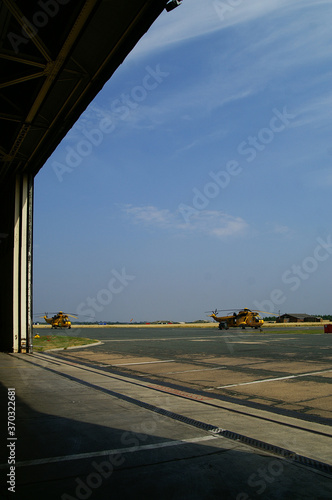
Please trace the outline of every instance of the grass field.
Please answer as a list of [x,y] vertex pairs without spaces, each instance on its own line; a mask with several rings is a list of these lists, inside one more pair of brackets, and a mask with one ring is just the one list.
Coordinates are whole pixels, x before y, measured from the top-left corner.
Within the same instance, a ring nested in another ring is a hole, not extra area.
[[84,345],[93,344],[99,341],[86,338],[60,336],[48,335],[35,338],[33,340],[33,347],[35,351],[40,352],[52,349],[57,349],[62,348],[66,349],[70,347],[78,347]]

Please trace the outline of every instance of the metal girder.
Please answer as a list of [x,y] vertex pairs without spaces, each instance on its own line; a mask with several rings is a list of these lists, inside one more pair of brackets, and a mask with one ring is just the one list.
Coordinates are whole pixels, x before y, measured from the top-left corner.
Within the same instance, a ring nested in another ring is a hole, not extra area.
[[33,66],[41,68],[45,68],[45,64],[35,61],[30,58],[19,57],[15,56],[12,54],[0,53],[0,59],[4,59],[15,62]]
[[50,54],[45,45],[36,33],[36,29],[32,25],[14,0],[2,0],[4,4],[8,9],[13,16],[26,34],[31,40],[45,59],[47,61],[52,61]]
[[[33,3],[24,0],[3,0],[1,10],[3,22],[0,26],[3,31],[0,35],[0,76],[0,127],[2,119],[12,124],[0,140],[0,188],[6,177],[25,171],[36,173],[85,108],[145,32],[166,6],[166,0],[78,0],[56,0]],[[62,36],[51,36],[52,30]],[[43,120],[44,127],[36,126]],[[23,94],[27,97],[20,103]],[[91,57],[94,49],[96,57]]]

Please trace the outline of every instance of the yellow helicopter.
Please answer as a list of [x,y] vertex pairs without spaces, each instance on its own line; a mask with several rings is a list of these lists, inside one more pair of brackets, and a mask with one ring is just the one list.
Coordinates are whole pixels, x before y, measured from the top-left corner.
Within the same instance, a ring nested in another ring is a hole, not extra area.
[[[208,311],[206,312],[213,312],[209,316],[219,323],[219,330],[233,328],[235,327],[244,329],[247,327],[258,329],[259,328],[262,332],[262,327],[264,323],[263,319],[260,317],[259,313],[265,313],[264,311],[253,311],[247,308],[237,309],[238,312],[234,312],[231,314],[224,316],[217,316],[218,312],[223,311],[231,311],[231,309],[226,310],[222,310]],[[276,314],[274,313],[267,313],[265,314]]]
[[51,324],[52,328],[66,328],[70,329],[71,327],[71,321],[69,320],[69,316],[77,319],[77,317],[73,315],[59,311],[61,312],[55,313],[53,317],[48,317],[46,313],[43,317],[48,324]]

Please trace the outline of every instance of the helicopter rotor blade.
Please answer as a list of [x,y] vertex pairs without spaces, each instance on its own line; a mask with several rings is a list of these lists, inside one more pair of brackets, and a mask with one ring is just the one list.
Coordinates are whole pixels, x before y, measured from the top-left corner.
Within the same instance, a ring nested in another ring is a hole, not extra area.
[[274,312],[270,312],[262,311],[254,310],[253,312],[263,313],[268,314],[270,314],[274,316],[279,316],[279,313]]
[[[229,309],[217,309],[210,311],[205,311],[205,313],[209,313],[209,312],[213,313],[224,312],[243,311],[243,307],[242,309],[238,308],[231,308]],[[245,308],[247,311],[252,312],[249,309]]]
[[243,310],[243,307],[242,309],[238,308],[231,308],[227,309],[219,309],[218,311],[222,312],[226,312],[237,311]]
[[42,312],[34,313],[33,316],[36,317],[49,317],[49,315],[57,315],[68,316],[72,317],[76,319],[79,319],[79,317],[86,318],[90,318],[91,320],[91,315],[85,315],[79,314],[79,316],[78,317],[76,312],[76,314],[72,313],[68,313],[63,311],[55,311],[51,312]]

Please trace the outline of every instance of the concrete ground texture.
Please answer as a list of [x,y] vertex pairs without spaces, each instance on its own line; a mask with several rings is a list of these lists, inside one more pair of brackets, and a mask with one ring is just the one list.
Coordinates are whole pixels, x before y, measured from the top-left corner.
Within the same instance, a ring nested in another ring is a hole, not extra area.
[[[67,351],[26,355],[0,354],[1,400],[1,450],[2,498],[30,499],[34,498],[61,499],[222,499],[332,499],[332,432],[330,424],[330,395],[327,389],[330,373],[324,355],[315,365],[296,358],[291,368],[290,359],[276,356],[273,364],[268,365],[255,349],[244,352],[227,351],[210,353],[207,345],[199,358],[196,351],[180,348],[173,352],[158,351],[157,346],[166,345],[164,340],[146,343],[141,352],[130,337],[119,337],[115,335],[97,347]],[[191,331],[190,346],[206,344]],[[327,356],[329,347],[324,339],[315,342]],[[262,382],[281,374],[286,378],[295,375],[299,378]],[[299,403],[305,397],[311,403],[301,409]],[[288,384],[294,391],[286,391],[283,384]],[[300,352],[309,352],[304,343]],[[241,342],[257,342],[251,337]],[[152,353],[146,347],[154,343]],[[16,493],[9,489],[12,481]],[[10,470],[10,459],[15,464]],[[242,344],[254,347],[258,344]]]

